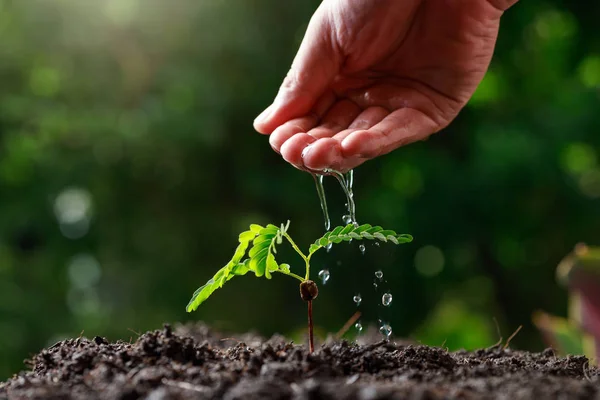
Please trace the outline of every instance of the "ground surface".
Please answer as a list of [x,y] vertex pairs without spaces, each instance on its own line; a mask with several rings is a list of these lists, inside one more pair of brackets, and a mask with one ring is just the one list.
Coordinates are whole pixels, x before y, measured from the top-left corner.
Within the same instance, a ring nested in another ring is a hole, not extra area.
[[142,335],[132,344],[122,342],[110,343],[99,337],[90,340],[83,338],[66,340],[40,352],[30,361],[31,371],[23,372],[0,385],[0,398],[21,399],[225,399],[452,399],[600,399],[600,371],[589,366],[586,357],[558,358],[550,349],[538,354],[506,350],[500,346],[474,352],[449,353],[442,349],[423,346],[396,344],[392,341],[359,345],[340,342],[322,345],[313,355],[308,355],[304,346],[294,345],[277,336],[265,341],[253,335],[237,335],[236,340],[226,339],[202,325],[178,327],[174,333],[169,327]]

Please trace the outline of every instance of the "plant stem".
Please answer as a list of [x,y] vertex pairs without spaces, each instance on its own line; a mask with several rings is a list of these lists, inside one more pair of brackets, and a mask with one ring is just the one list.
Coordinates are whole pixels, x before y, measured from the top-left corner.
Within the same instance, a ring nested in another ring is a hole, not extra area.
[[294,249],[303,259],[303,260],[307,261],[307,257],[304,254],[298,247],[292,239],[287,233],[283,233],[284,237],[288,240]]
[[279,270],[275,272],[279,272],[285,275],[287,275],[297,279],[301,282],[303,282],[306,280],[300,276],[296,274],[291,272],[287,272]]
[[306,272],[304,280],[308,280],[310,276],[310,257],[307,257],[299,248],[292,239],[286,232],[282,235],[289,241],[291,245],[294,249],[302,258],[305,262],[305,263]]
[[308,320],[309,340],[309,352],[310,354],[314,352],[314,348],[313,329],[312,306],[312,301],[308,301]]

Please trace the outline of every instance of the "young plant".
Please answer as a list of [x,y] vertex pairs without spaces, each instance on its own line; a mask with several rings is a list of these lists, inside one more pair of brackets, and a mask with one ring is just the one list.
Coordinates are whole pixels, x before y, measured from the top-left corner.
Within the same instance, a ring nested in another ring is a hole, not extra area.
[[[407,234],[398,234],[391,230],[385,230],[379,226],[372,226],[368,224],[339,226],[328,232],[311,244],[306,254],[300,250],[288,233],[289,221],[279,227],[270,224],[265,227],[254,224],[250,225],[250,229],[241,233],[239,237],[239,243],[231,260],[222,268],[205,284],[196,290],[186,308],[187,312],[195,311],[212,293],[234,277],[253,272],[255,276],[270,279],[273,273],[279,273],[290,276],[300,281],[300,296],[308,305],[309,352],[314,352],[312,309],[312,302],[318,295],[318,288],[315,282],[310,279],[310,262],[312,257],[317,251],[330,245],[353,240],[375,240],[397,244],[412,242],[412,236]],[[304,261],[305,266],[304,277],[293,272],[288,264],[278,263],[275,258],[277,251],[277,246],[282,244],[285,238]]]

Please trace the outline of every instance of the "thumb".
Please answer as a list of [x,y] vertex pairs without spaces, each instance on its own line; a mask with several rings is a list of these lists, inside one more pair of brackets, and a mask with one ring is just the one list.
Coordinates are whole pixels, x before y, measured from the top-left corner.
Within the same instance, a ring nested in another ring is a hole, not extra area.
[[334,36],[330,22],[322,3],[311,19],[304,37],[290,70],[285,78],[273,103],[254,120],[254,128],[260,133],[269,134],[282,124],[294,118],[300,117],[309,113],[319,98],[327,89],[340,70],[342,58],[337,46],[333,41]]

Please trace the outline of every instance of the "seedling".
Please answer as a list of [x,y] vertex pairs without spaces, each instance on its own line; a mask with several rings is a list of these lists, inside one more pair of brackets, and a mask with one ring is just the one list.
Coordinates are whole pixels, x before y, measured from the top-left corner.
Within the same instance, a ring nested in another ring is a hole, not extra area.
[[[312,256],[319,250],[343,242],[348,242],[352,240],[374,240],[398,244],[412,242],[412,236],[407,234],[398,234],[391,230],[385,230],[379,226],[349,224],[345,226],[339,226],[328,232],[311,244],[307,254],[303,253],[288,234],[289,222],[285,225],[277,226],[270,224],[265,227],[254,224],[250,225],[250,229],[241,233],[239,237],[239,243],[231,260],[222,268],[205,284],[196,290],[186,308],[187,312],[194,311],[215,291],[235,276],[244,275],[249,272],[254,272],[256,277],[265,277],[270,280],[273,273],[279,273],[290,276],[300,281],[300,296],[308,305],[309,352],[314,352],[312,309],[312,301],[318,297],[318,288],[316,283],[310,279],[310,263]],[[275,258],[277,251],[276,247],[281,244],[285,238],[303,260],[305,265],[305,274],[301,276],[291,271],[289,264],[279,264]]]

